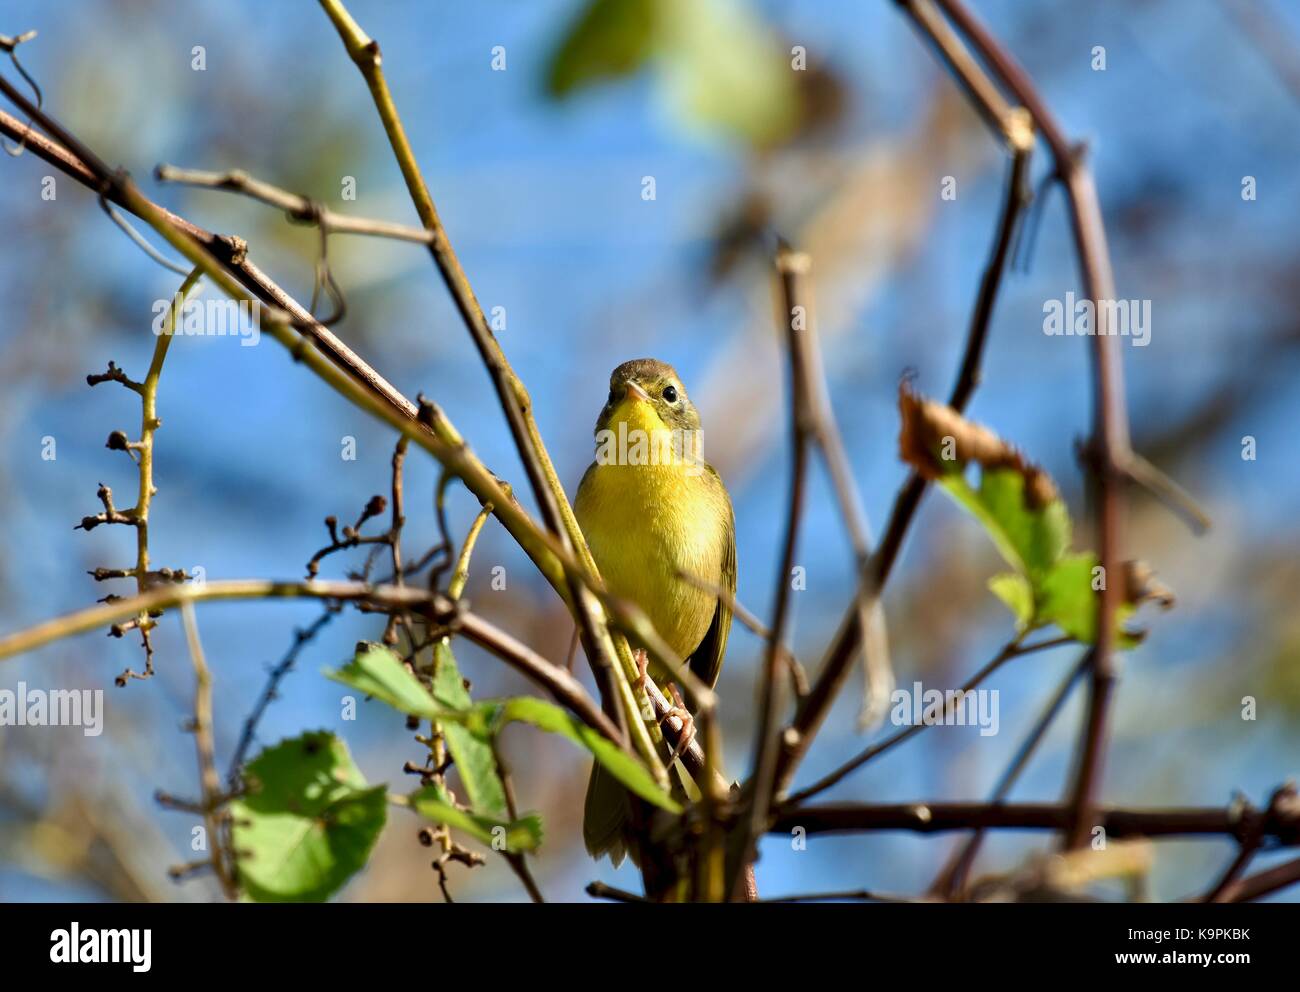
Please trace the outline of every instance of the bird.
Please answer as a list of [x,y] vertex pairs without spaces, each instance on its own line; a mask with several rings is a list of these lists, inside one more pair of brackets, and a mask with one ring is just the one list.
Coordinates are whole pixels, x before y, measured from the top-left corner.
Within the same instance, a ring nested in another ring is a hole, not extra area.
[[[574,513],[608,592],[637,604],[666,643],[700,681],[711,688],[718,682],[730,630],[737,573],[735,517],[731,499],[718,472],[703,459],[700,417],[674,367],[655,359],[637,359],[622,363],[611,373],[608,397],[595,423],[596,457],[581,479],[574,503]],[[607,854],[616,867],[629,852],[625,827],[628,800],[623,787],[597,763],[589,782],[584,811],[584,843],[593,859]],[[650,661],[647,674],[670,690],[673,673]],[[643,651],[638,653],[638,664],[647,666]]]

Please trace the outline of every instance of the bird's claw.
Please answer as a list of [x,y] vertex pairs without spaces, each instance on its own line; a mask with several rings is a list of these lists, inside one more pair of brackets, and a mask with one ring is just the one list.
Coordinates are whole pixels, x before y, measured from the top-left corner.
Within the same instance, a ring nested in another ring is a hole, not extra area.
[[689,748],[695,737],[695,722],[693,717],[686,707],[683,699],[675,683],[670,683],[668,687],[675,704],[665,713],[663,718],[659,721],[661,726],[671,717],[677,717],[681,722],[682,726],[678,741],[669,760],[670,766]]

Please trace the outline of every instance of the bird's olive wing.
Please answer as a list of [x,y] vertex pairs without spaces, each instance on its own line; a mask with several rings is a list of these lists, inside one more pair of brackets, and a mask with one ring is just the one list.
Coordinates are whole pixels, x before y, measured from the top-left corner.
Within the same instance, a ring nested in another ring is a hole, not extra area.
[[[711,623],[700,644],[689,658],[689,669],[704,683],[711,688],[716,684],[720,674],[732,621],[732,613],[729,604],[719,597]],[[734,513],[730,499],[720,478],[710,465],[709,476],[719,489],[727,511],[725,546],[721,575],[718,580],[719,587],[734,597],[737,581],[736,535]]]

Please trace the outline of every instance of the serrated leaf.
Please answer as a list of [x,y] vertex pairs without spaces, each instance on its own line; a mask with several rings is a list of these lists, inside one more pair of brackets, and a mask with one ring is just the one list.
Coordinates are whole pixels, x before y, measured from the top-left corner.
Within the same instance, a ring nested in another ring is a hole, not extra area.
[[[1040,625],[1054,624],[1065,633],[1086,644],[1095,644],[1098,591],[1093,589],[1093,574],[1097,564],[1097,557],[1091,553],[1074,553],[1062,557],[1053,569],[1042,581],[1039,614]],[[1124,621],[1136,611],[1133,603],[1121,602],[1116,611],[1116,645],[1127,650],[1137,645],[1142,638],[1124,628]]]
[[659,787],[650,773],[643,765],[612,742],[559,706],[534,697],[517,697],[497,702],[480,704],[491,715],[489,719],[499,725],[514,721],[524,722],[546,732],[564,736],[588,750],[599,763],[632,792],[644,799],[672,813],[681,813],[681,807]]
[[961,505],[980,521],[1007,563],[1033,581],[1045,575],[1069,546],[1071,538],[1071,527],[1068,511],[1059,497],[1038,506],[1026,495],[1024,475],[1015,468],[983,469],[978,490],[974,489],[960,471],[953,471],[941,477],[940,484]]
[[[448,721],[441,723],[445,739],[471,807],[480,814],[501,817],[508,812],[504,786],[498,773],[496,759],[492,746],[458,723]],[[449,642],[443,639],[434,647],[433,692],[444,704],[459,710],[468,710],[472,705],[470,694],[466,689]]]
[[447,698],[435,699],[390,650],[380,645],[370,645],[343,669],[326,673],[329,677],[374,696],[404,712],[460,726],[482,742],[489,742],[505,724],[515,721],[528,723],[546,732],[559,734],[582,746],[615,777],[637,795],[671,812],[680,812],[680,806],[659,787],[650,773],[640,762],[559,706],[534,697],[522,697],[478,703],[466,709],[455,709]]
[[251,899],[258,902],[325,901],[365,864],[386,820],[385,787],[369,788],[343,742],[327,732],[313,732],[283,742],[262,752],[244,771],[249,792],[231,802],[233,846],[240,854],[238,862],[240,884]]
[[440,719],[445,713],[420,682],[391,650],[382,645],[368,644],[354,656],[353,660],[340,670],[326,670],[327,677],[356,689],[368,696],[375,698],[404,713],[429,719]]
[[463,832],[496,850],[503,849],[512,853],[522,853],[536,850],[541,845],[543,834],[541,818],[535,814],[528,814],[515,820],[467,811],[448,803],[435,787],[427,787],[409,796],[408,800],[411,807],[419,814],[433,821]]
[[1022,632],[1033,627],[1035,609],[1033,589],[1021,573],[998,573],[988,580],[988,588],[1011,610],[1017,621],[1017,630]]

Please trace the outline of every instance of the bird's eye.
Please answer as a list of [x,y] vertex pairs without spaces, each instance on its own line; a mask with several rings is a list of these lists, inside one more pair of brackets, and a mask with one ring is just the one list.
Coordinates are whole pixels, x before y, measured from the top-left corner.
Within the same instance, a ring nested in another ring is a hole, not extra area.
[[665,400],[670,403],[676,402],[678,398],[678,393],[675,387],[671,385],[664,388],[662,395]]
[[607,404],[613,404],[615,399],[615,392],[613,388],[611,388],[608,395]]

